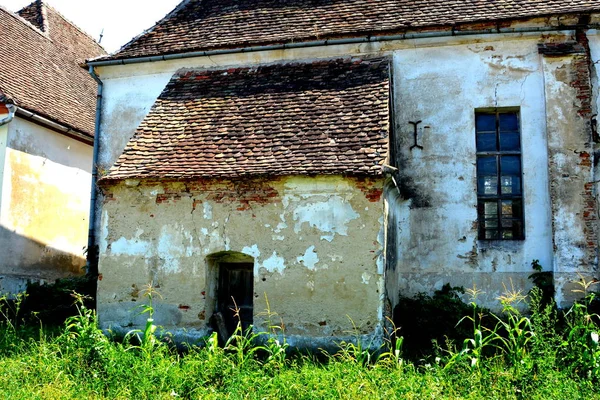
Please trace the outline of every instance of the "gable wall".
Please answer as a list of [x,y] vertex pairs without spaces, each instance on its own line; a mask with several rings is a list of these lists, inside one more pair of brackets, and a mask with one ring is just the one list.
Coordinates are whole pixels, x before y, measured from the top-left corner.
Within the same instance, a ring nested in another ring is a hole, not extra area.
[[[532,33],[423,39],[219,56],[97,68],[105,84],[105,93],[100,162],[104,170],[110,168],[172,74],[180,68],[217,68],[294,60],[367,55],[387,55],[393,58],[394,99],[397,160],[391,161],[400,168],[401,196],[394,190],[387,190],[388,224],[386,285],[391,305],[395,304],[399,294],[410,295],[423,291],[430,292],[448,282],[455,285],[485,287],[487,293],[479,299],[488,306],[497,307],[496,297],[508,286],[528,291],[532,259],[538,259],[544,268],[557,272],[559,288],[558,300],[567,302],[573,297],[567,283],[577,277],[576,272],[596,274],[596,240],[589,241],[591,235],[597,235],[595,216],[589,213],[596,209],[595,190],[588,190],[594,181],[594,163],[581,162],[581,152],[593,154],[589,126],[578,113],[579,95],[571,78],[575,72],[573,56],[548,58],[538,53],[538,42],[575,40],[575,32],[566,31],[559,34]],[[474,109],[491,107],[520,107],[522,129],[526,240],[490,243],[477,240]],[[407,121],[421,120],[418,139],[425,149],[409,151],[413,140],[412,126]],[[551,184],[563,186],[562,175],[568,175],[570,197],[551,192]],[[597,32],[591,30],[588,35],[594,61],[600,49]],[[565,123],[551,131],[552,124],[566,118],[577,126],[574,131]],[[568,151],[562,151],[560,139],[563,135],[570,144]],[[583,201],[587,189],[589,201]],[[592,94],[597,95],[597,84]]]
[[[334,177],[286,177],[274,179],[247,179],[240,182],[203,180],[174,183],[148,183],[129,180],[122,184],[106,186],[100,237],[100,255],[98,291],[98,313],[102,327],[123,333],[145,323],[136,306],[144,302],[144,287],[151,283],[162,296],[156,303],[155,323],[173,332],[179,339],[194,340],[206,335],[214,308],[216,281],[210,256],[223,252],[243,253],[254,258],[254,325],[264,331],[268,330],[265,313],[268,308],[277,313],[274,322],[283,321],[287,338],[296,344],[317,348],[331,337],[342,337],[350,334],[356,324],[356,333],[371,339],[381,337],[383,319],[383,243],[384,237],[383,180]],[[302,342],[302,336],[315,338],[316,342]]]
[[0,277],[0,290],[13,292],[24,289],[27,279],[52,281],[60,277],[83,274],[85,262],[84,250],[87,243],[89,202],[90,194],[92,147],[16,116],[9,125],[3,175],[2,206],[0,217]]

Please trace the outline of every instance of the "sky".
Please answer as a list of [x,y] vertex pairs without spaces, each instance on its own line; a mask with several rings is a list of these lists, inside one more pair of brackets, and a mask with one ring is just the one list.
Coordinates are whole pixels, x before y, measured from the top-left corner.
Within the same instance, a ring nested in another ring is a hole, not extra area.
[[[179,4],[181,0],[53,0],[47,0],[46,3],[51,6],[72,22],[91,36],[98,40],[103,29],[104,31],[101,43],[108,52],[114,52],[134,37],[151,27]],[[12,11],[17,11],[32,2],[34,0],[0,0],[0,5]]]

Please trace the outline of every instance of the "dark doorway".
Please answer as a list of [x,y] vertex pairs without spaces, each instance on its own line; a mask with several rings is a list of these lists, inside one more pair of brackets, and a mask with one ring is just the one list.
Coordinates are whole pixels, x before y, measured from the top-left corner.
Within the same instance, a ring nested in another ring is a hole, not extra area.
[[[233,334],[239,321],[244,331],[253,323],[253,263],[235,263],[219,262],[219,279],[217,291],[218,295],[217,306],[217,312],[221,312],[229,337]],[[236,308],[239,312],[239,317],[236,313]]]

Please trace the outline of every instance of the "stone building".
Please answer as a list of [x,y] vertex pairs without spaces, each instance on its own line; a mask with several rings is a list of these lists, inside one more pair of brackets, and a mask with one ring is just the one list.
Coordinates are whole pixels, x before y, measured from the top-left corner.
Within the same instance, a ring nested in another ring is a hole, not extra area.
[[58,278],[84,274],[85,250],[87,244],[92,162],[92,152],[97,84],[80,65],[87,58],[106,54],[98,44],[54,9],[41,1],[35,1],[15,14],[0,6],[0,293],[23,291],[28,282],[51,282]]
[[183,1],[175,10],[115,54],[88,61],[103,86],[102,119],[98,133],[100,180],[95,219],[98,260],[98,311],[102,327],[125,331],[143,323],[133,310],[140,301],[143,285],[152,284],[164,296],[157,306],[157,322],[183,340],[201,337],[211,330],[211,316],[221,313],[231,329],[232,295],[240,308],[242,322],[266,328],[264,309],[271,308],[283,321],[291,344],[319,346],[357,332],[366,340],[380,340],[385,322],[400,296],[432,291],[446,283],[483,289],[482,303],[492,307],[506,286],[528,291],[533,259],[554,274],[557,301],[563,305],[573,300],[570,283],[580,275],[596,278],[598,242],[595,153],[597,138],[598,78],[600,5],[591,1],[421,1],[240,1]]

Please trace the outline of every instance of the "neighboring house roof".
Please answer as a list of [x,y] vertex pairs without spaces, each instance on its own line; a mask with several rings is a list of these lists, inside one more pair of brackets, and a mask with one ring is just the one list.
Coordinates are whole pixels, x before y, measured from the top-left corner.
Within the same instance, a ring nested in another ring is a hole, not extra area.
[[186,0],[152,28],[127,44],[118,53],[100,59],[120,59],[227,48],[235,48],[251,46],[383,34],[406,30],[484,21],[494,21],[600,10],[600,2],[596,0]]
[[94,132],[95,108],[97,84],[80,65],[87,58],[107,54],[96,41],[67,20],[55,10],[41,1],[35,1],[16,14],[0,7],[0,97],[10,98],[20,107],[92,137]]
[[273,176],[307,174],[381,175],[388,148],[389,114],[389,60],[379,58],[370,60],[346,59],[208,71],[180,70],[172,78],[105,179],[218,177],[227,178],[255,175]]

